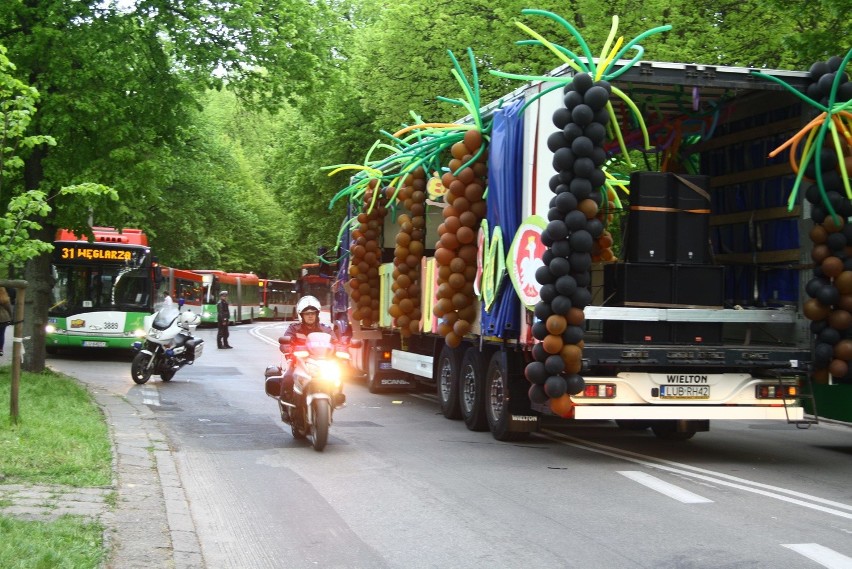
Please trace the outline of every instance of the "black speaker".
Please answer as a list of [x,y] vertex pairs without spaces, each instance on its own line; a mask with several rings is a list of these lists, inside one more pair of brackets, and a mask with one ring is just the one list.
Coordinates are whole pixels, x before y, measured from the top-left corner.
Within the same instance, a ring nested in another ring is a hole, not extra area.
[[709,233],[710,201],[707,192],[710,185],[710,177],[702,175],[671,175],[671,184],[674,194],[675,219],[674,242],[674,256],[672,260],[677,263],[690,264],[708,264],[711,260],[710,256]]
[[674,267],[675,279],[674,304],[679,305],[697,306],[719,308],[723,307],[724,293],[724,267],[720,265],[697,265],[681,264]]
[[632,172],[630,182],[630,211],[627,221],[627,237],[625,245],[625,256],[628,262],[665,263],[672,261],[674,257],[675,210],[674,195],[671,188],[671,179],[669,174],[656,172]]
[[627,219],[625,257],[628,262],[661,263],[705,264],[710,262],[709,230],[710,200],[707,191],[710,185],[710,176],[651,172],[632,172],[630,182],[630,213]]
[[604,266],[604,293],[607,306],[618,306],[642,304],[669,305],[674,302],[674,282],[672,277],[673,265],[668,265],[645,263],[612,263]]

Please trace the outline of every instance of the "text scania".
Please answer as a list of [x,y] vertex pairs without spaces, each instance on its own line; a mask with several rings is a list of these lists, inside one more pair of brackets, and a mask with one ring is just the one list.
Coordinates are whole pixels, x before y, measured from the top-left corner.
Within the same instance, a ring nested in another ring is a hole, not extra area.
[[672,384],[707,384],[709,377],[708,375],[691,375],[685,374],[683,375],[667,375],[666,378],[667,383]]

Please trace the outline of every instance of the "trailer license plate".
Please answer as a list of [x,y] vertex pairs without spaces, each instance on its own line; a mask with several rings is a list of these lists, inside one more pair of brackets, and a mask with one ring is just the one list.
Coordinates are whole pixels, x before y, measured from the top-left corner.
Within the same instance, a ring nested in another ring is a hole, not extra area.
[[664,385],[660,387],[660,397],[668,399],[709,399],[710,395],[710,390],[709,385]]
[[83,341],[82,343],[83,347],[107,347],[107,342],[103,341]]

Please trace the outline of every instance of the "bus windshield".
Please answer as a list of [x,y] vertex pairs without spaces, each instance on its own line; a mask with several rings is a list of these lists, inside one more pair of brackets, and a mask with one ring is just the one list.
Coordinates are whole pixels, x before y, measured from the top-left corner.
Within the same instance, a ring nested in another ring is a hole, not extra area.
[[65,316],[81,313],[105,310],[132,311],[149,312],[149,302],[152,292],[152,282],[148,274],[149,269],[140,267],[136,268],[124,266],[95,265],[54,265],[54,284],[49,315],[56,316]]

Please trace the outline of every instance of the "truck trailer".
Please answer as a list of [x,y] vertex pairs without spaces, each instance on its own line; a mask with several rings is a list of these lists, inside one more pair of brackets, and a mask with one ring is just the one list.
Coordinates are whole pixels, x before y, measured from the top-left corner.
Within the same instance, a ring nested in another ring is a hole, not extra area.
[[[805,427],[817,420],[812,383],[849,380],[816,371],[814,351],[828,315],[814,315],[813,280],[835,282],[822,272],[811,241],[817,215],[828,227],[835,218],[797,193],[797,172],[788,147],[776,152],[818,114],[798,93],[813,93],[815,73],[640,61],[612,82],[635,106],[610,93],[613,123],[620,125],[621,135],[601,141],[606,187],[595,185],[597,213],[586,217],[601,220],[593,246],[576,244],[592,261],[585,271],[564,270],[577,278],[558,280],[557,255],[575,269],[585,261],[572,255],[570,235],[559,234],[564,212],[557,202],[572,178],[560,174],[560,130],[567,130],[563,116],[578,70],[566,65],[548,74],[564,82],[532,81],[481,110],[487,129],[486,215],[477,229],[475,260],[463,259],[468,276],[473,273],[473,318],[458,329],[464,296],[454,296],[438,310],[447,271],[439,277],[448,206],[442,173],[422,172],[413,193],[385,191],[379,179],[354,208],[337,290],[335,315],[353,337],[352,365],[364,375],[371,391],[433,386],[445,417],[462,420],[470,430],[489,430],[498,441],[519,440],[538,429],[541,416],[556,415],[572,421],[613,420],[622,428],[651,429],[658,438],[687,439],[717,420],[785,421]],[[423,250],[408,249],[413,213],[420,214]],[[370,229],[380,249],[356,256],[354,249]],[[633,171],[619,176],[611,157],[630,153]],[[359,304],[369,290],[364,254],[372,263],[378,291]],[[399,309],[401,296],[419,306],[405,314]],[[461,148],[457,160],[473,163]],[[843,333],[825,340],[836,347]],[[573,370],[569,363],[568,351],[579,361]],[[450,238],[470,242],[469,234]],[[458,161],[444,168],[459,171]],[[561,242],[570,248],[553,253]],[[416,192],[426,184],[425,199]]]

